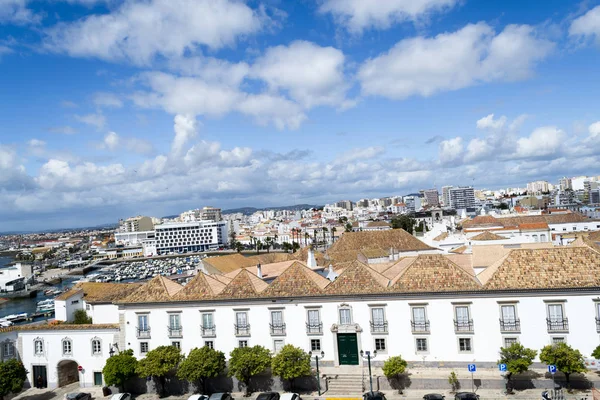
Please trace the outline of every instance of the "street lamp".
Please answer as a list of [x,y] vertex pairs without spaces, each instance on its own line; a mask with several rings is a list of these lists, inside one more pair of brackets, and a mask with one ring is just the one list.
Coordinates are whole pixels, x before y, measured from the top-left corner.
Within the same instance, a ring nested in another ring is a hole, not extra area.
[[[318,395],[321,396],[320,374],[319,372],[319,353],[315,354],[316,367],[317,377],[318,391]],[[322,351],[320,352],[321,360],[324,356],[324,351]],[[312,357],[312,351],[309,351],[308,355]]]
[[371,396],[373,393],[373,386],[371,368],[371,358],[375,358],[377,354],[376,350],[374,351],[372,357],[370,351],[363,352],[361,349],[360,354],[363,359],[367,359],[368,363],[369,373],[370,386],[370,390]]
[[117,351],[119,351],[118,344],[116,343],[112,344],[110,344],[109,355],[109,357],[112,357],[115,353],[115,347]]

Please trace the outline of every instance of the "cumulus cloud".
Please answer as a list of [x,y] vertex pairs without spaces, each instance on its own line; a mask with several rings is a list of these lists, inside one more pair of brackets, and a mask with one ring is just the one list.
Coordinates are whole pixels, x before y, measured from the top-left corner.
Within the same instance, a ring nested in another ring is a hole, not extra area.
[[353,162],[359,160],[365,160],[372,159],[384,153],[385,149],[380,146],[369,146],[371,147],[358,148],[352,149],[339,155],[335,161],[336,164]]
[[515,157],[522,158],[529,158],[548,157],[557,154],[563,145],[565,137],[565,133],[556,127],[550,126],[536,128],[529,137],[525,137],[518,139]]
[[153,147],[151,143],[146,140],[137,138],[124,138],[120,136],[115,132],[109,132],[104,137],[103,142],[98,146],[102,149],[106,149],[110,151],[123,150],[134,153],[147,155],[153,152]]
[[469,162],[483,159],[491,154],[494,149],[490,142],[480,138],[475,138],[470,141],[467,147],[467,152],[465,156],[465,161]]
[[126,2],[109,14],[91,15],[77,21],[60,23],[47,31],[46,48],[50,50],[80,57],[96,57],[112,61],[126,61],[141,65],[149,65],[158,55],[168,58],[181,56],[187,51],[195,51],[200,45],[215,49],[233,45],[239,36],[252,34],[261,30],[264,25],[266,17],[259,11],[254,10],[243,2],[232,0],[182,0],[178,1],[164,0],[151,0],[142,2]]
[[458,161],[462,157],[463,147],[463,139],[460,137],[457,137],[440,142],[439,147],[439,158],[440,162],[444,164]]
[[547,40],[537,37],[534,29],[527,25],[510,25],[498,34],[486,23],[470,24],[455,32],[443,33],[431,38],[421,36],[402,40],[388,51],[363,63],[358,72],[363,94],[382,96],[394,99],[402,99],[416,95],[427,97],[439,92],[456,90],[485,82],[523,80],[533,75],[533,68],[552,51],[554,44]]
[[318,10],[323,13],[331,13],[337,22],[345,26],[350,31],[357,33],[369,28],[382,29],[386,29],[390,27],[394,24],[406,21],[412,21],[421,20],[430,14],[437,11],[442,11],[450,8],[456,4],[459,0],[397,0],[375,1],[353,0],[324,0]]
[[0,23],[25,24],[33,24],[41,22],[41,16],[37,15],[30,9],[27,6],[29,2],[28,0],[2,0],[0,3]]
[[103,129],[106,124],[106,119],[104,115],[100,113],[90,113],[92,114],[80,115],[76,115],[75,118],[79,121],[87,125],[93,126],[98,130]]
[[197,135],[198,127],[198,123],[195,118],[189,116],[181,115],[177,115],[175,118],[175,137],[172,145],[171,150],[174,155],[180,155],[188,142]]
[[581,38],[584,40],[588,39],[593,40],[600,44],[600,6],[597,6],[583,15],[575,19],[571,24],[569,30],[569,35]]
[[497,119],[494,119],[494,114],[490,114],[478,120],[476,124],[477,128],[485,130],[486,129],[499,130],[503,129],[506,124],[507,120],[506,116],[502,116]]

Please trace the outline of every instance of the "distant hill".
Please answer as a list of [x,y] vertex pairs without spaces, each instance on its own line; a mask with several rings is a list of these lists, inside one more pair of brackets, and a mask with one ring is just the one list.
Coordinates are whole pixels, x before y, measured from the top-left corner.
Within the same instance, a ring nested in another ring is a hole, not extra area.
[[241,213],[245,215],[250,215],[258,211],[275,210],[279,211],[284,210],[296,211],[299,210],[304,210],[312,208],[322,208],[322,206],[305,204],[299,204],[297,205],[288,206],[270,207],[261,208],[249,207],[245,207],[233,209],[225,210],[222,211],[223,214],[228,214]]

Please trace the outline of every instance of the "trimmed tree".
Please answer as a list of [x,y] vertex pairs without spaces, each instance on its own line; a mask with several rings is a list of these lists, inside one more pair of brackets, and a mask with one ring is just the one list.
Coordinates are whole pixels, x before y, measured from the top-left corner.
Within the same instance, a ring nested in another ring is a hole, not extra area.
[[455,393],[460,387],[460,383],[455,372],[453,371],[452,370],[450,374],[448,377],[448,382],[451,386],[451,393]]
[[230,353],[229,366],[229,375],[233,376],[245,385],[246,395],[250,395],[250,389],[249,384],[252,377],[265,371],[271,364],[271,354],[269,350],[261,346],[257,345],[252,347],[240,347],[236,348]]
[[511,346],[501,348],[499,353],[500,357],[499,363],[506,364],[507,368],[507,371],[505,375],[506,381],[506,388],[507,392],[512,392],[512,385],[511,378],[513,374],[520,374],[526,372],[533,362],[537,354],[537,350],[530,349],[523,346],[522,344],[516,342],[509,345]]
[[580,351],[573,348],[565,343],[556,343],[558,344],[548,345],[543,348],[540,353],[540,361],[549,365],[556,365],[557,369],[565,375],[568,390],[570,388],[570,375],[573,373],[578,373],[585,372],[586,368],[584,358]]
[[595,348],[596,349],[592,352],[591,356],[595,359],[600,359],[600,345]]
[[11,359],[11,360],[0,362],[0,400],[1,400],[7,395],[12,393],[14,394],[18,393],[22,390],[24,383],[27,378],[27,371],[22,363],[16,359]]
[[106,384],[110,386],[117,386],[121,392],[125,392],[125,383],[130,379],[136,376],[136,371],[138,364],[138,360],[134,357],[132,349],[128,349],[108,358],[102,371]]
[[[401,375],[405,373],[407,366],[407,361],[400,356],[393,356],[384,361],[384,364],[382,369],[385,376],[390,380],[395,380],[399,382]],[[401,394],[403,387],[402,389],[402,385],[398,385],[397,389]]]
[[173,375],[177,368],[183,357],[180,351],[180,349],[174,346],[160,346],[155,349],[150,351],[146,355],[146,357],[139,361],[136,371],[141,377],[147,378],[151,377],[156,382],[158,395],[163,397],[165,390],[165,385],[167,376]]
[[92,318],[88,316],[87,312],[85,310],[81,309],[80,310],[76,310],[73,315],[73,323],[76,324],[92,324]]
[[283,346],[283,348],[272,358],[271,369],[273,374],[280,377],[288,382],[293,390],[294,379],[311,375],[310,355],[301,349],[290,344]]
[[223,352],[209,348],[207,345],[202,347],[192,349],[187,357],[181,362],[177,371],[177,377],[184,380],[195,383],[202,388],[202,393],[206,393],[206,380],[209,378],[215,378],[224,372],[226,365],[225,356]]

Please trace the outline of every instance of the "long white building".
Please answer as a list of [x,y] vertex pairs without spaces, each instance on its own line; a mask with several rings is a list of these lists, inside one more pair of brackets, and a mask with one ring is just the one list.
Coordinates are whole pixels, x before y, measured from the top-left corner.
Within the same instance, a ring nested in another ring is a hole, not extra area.
[[156,250],[158,255],[172,253],[206,251],[226,244],[228,240],[228,225],[226,221],[192,221],[194,222],[171,223],[167,223],[155,226]]
[[[451,257],[440,254],[421,254],[385,264],[368,265],[357,261],[336,263],[335,267],[338,277],[331,281],[323,276],[322,267],[314,270],[301,261],[289,263],[270,284],[246,267],[225,275],[208,275],[201,272],[184,287],[159,275],[143,285],[98,284],[83,286],[63,295],[56,304],[57,316],[68,320],[76,308],[86,309],[95,324],[76,328],[67,324],[54,327],[25,327],[18,330],[0,330],[0,343],[12,343],[29,372],[30,383],[36,385],[37,374],[45,373],[48,386],[57,386],[69,380],[75,364],[84,368],[78,379],[82,385],[100,384],[102,377],[99,372],[111,349],[132,349],[139,358],[160,345],[175,345],[186,353],[198,346],[210,346],[229,354],[235,347],[261,345],[276,352],[287,343],[309,350],[324,351],[324,365],[360,365],[360,350],[377,350],[377,363],[396,355],[431,366],[464,364],[475,361],[481,367],[496,365],[499,348],[516,341],[537,350],[550,343],[567,342],[589,357],[600,340],[600,246],[583,238],[573,246],[536,249],[515,249],[477,274],[473,268],[453,262]],[[384,231],[348,235],[388,235]]]

